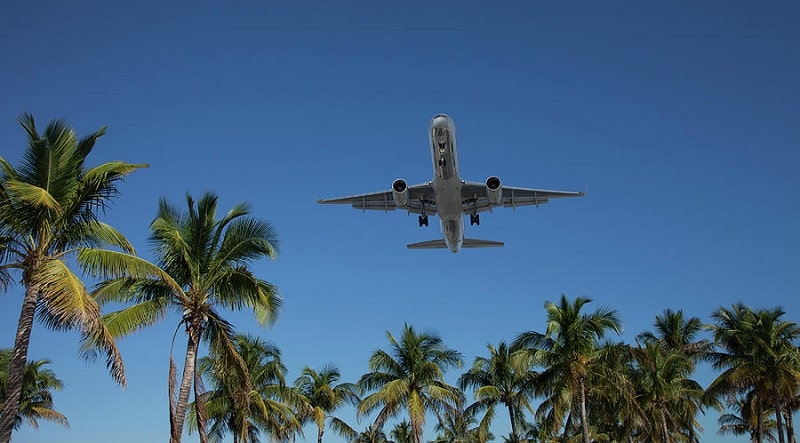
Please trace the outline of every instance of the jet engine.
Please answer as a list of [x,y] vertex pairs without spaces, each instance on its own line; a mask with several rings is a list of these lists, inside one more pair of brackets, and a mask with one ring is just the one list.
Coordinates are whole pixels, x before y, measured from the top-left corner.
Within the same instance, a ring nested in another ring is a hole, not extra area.
[[486,181],[486,191],[487,197],[491,205],[494,206],[500,205],[502,202],[502,187],[500,179],[496,176],[490,176]]
[[397,207],[404,208],[408,205],[409,198],[408,191],[408,187],[406,181],[402,179],[396,179],[392,185],[392,195]]

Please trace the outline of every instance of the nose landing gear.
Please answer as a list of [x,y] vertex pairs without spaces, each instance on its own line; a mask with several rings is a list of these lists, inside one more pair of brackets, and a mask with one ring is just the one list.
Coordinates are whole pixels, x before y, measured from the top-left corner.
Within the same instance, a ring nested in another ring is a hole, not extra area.
[[419,221],[419,227],[428,226],[428,216],[426,215],[420,215],[418,219]]
[[480,215],[476,213],[472,213],[474,214],[470,214],[470,225],[480,225]]

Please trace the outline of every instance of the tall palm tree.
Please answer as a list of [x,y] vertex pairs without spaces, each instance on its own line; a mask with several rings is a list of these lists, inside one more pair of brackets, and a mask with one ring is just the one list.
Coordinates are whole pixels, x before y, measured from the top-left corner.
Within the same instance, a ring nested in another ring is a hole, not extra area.
[[[714,332],[715,345],[720,349],[708,355],[714,368],[723,371],[707,388],[707,395],[717,398],[723,396],[743,395],[752,389],[756,403],[756,423],[763,423],[762,413],[770,410],[775,413],[777,442],[784,443],[783,409],[800,388],[800,352],[797,347],[800,336],[800,328],[797,324],[783,320],[784,311],[780,308],[754,310],[738,302],[729,309],[721,307],[711,315],[715,322],[708,327]],[[763,430],[757,428],[757,438],[759,442],[763,441]]]
[[89,338],[106,354],[106,363],[115,381],[124,385],[125,380],[123,363],[116,346],[101,320],[101,311],[78,276],[67,266],[77,249],[113,247],[134,253],[133,247],[123,235],[112,227],[98,220],[98,213],[107,207],[118,193],[117,184],[133,171],[146,165],[112,161],[88,169],[85,163],[96,142],[105,132],[105,127],[79,140],[75,131],[60,120],[51,121],[41,135],[38,131],[32,115],[22,114],[18,120],[28,136],[28,146],[18,170],[0,156],[0,284],[9,283],[13,271],[21,273],[21,284],[25,289],[6,386],[7,397],[0,412],[0,443],[7,443],[10,439],[22,392],[23,380],[34,316],[38,315],[46,327],[56,330],[79,330],[84,338]]
[[460,390],[444,382],[444,372],[451,367],[459,367],[462,363],[461,356],[457,351],[447,348],[439,336],[429,333],[418,333],[410,326],[406,324],[398,341],[388,330],[387,335],[391,345],[389,352],[380,349],[374,352],[369,361],[369,372],[361,377],[359,384],[364,391],[375,391],[362,399],[357,411],[360,416],[379,409],[375,424],[380,429],[386,419],[397,415],[404,408],[408,413],[414,443],[421,443],[426,413],[432,411],[441,417],[441,412],[461,404],[463,395]]
[[637,400],[650,426],[647,433],[655,440],[667,443],[674,441],[682,435],[694,435],[697,413],[702,410],[703,389],[699,383],[690,378],[694,366],[690,357],[678,349],[666,350],[658,342],[650,341],[641,346],[632,349],[636,364],[635,377],[637,388]]
[[[69,427],[67,419],[63,414],[53,409],[53,391],[60,391],[63,387],[63,381],[58,379],[52,370],[43,367],[51,363],[48,359],[29,361],[26,366],[23,381],[23,388],[17,415],[15,419],[13,429],[17,430],[25,421],[34,428],[38,428],[38,420],[46,420]],[[8,367],[13,355],[13,349],[1,349],[0,354],[0,404],[6,401],[6,383],[8,379]]]
[[[82,258],[107,279],[94,293],[99,302],[134,302],[131,306],[105,316],[105,321],[115,337],[127,335],[161,320],[172,307],[181,314],[178,327],[183,326],[188,338],[181,381],[175,395],[175,364],[170,358],[170,420],[171,442],[179,442],[183,431],[190,391],[193,384],[195,400],[201,397],[202,389],[196,369],[197,355],[201,341],[207,341],[212,351],[232,361],[238,359],[233,339],[233,328],[222,316],[218,309],[240,310],[248,307],[253,310],[256,320],[263,325],[272,324],[282,302],[273,284],[254,276],[252,262],[265,257],[275,258],[277,251],[277,239],[271,226],[265,220],[249,217],[249,206],[243,203],[237,204],[221,218],[217,218],[217,195],[207,192],[196,202],[188,194],[186,198],[187,210],[181,211],[161,198],[155,220],[151,223],[151,241],[154,246],[157,265],[128,254],[111,252],[83,254]],[[196,402],[198,427],[201,441],[205,440],[206,433],[204,403]],[[117,265],[112,272],[108,271],[111,265]]]
[[691,357],[693,361],[704,357],[705,352],[709,351],[711,344],[706,339],[696,339],[704,327],[702,321],[696,317],[685,318],[683,310],[666,309],[661,315],[657,315],[654,325],[656,331],[647,331],[638,335],[637,339],[646,342],[657,342],[667,350],[677,350]]
[[339,369],[331,365],[326,365],[319,371],[306,366],[295,382],[295,388],[305,401],[308,410],[303,414],[303,418],[309,418],[317,425],[317,442],[322,443],[326,420],[329,421],[333,430],[347,439],[353,439],[357,436],[357,432],[339,418],[329,415],[346,404],[358,405],[360,399],[357,385],[350,383],[337,383],[341,377]]
[[592,300],[581,296],[571,302],[562,294],[559,305],[549,301],[544,304],[547,312],[547,328],[544,334],[533,331],[525,332],[518,336],[512,346],[527,348],[532,361],[545,369],[538,375],[542,392],[549,397],[547,402],[552,406],[554,424],[561,424],[567,414],[574,406],[578,406],[584,443],[590,443],[590,436],[587,409],[588,388],[587,381],[593,369],[599,362],[599,341],[609,329],[620,334],[622,325],[615,310],[602,307],[589,314],[581,313],[582,308]]
[[[206,405],[206,409],[210,423],[209,436],[213,441],[220,441],[230,432],[235,443],[257,443],[262,431],[266,432],[272,441],[282,440],[286,436],[300,431],[300,422],[295,411],[303,406],[302,399],[285,382],[286,367],[282,363],[280,350],[274,345],[258,338],[238,333],[233,339],[235,348],[247,370],[242,372],[238,361],[229,361],[226,356],[215,353],[198,360],[198,370],[211,386],[210,390],[201,396]],[[190,410],[190,414],[196,414],[196,403],[192,403]],[[194,427],[190,420],[190,430]]]
[[530,370],[525,360],[518,350],[508,346],[505,342],[500,342],[497,348],[488,344],[489,357],[476,357],[471,368],[459,378],[459,385],[461,389],[473,388],[476,402],[466,409],[471,413],[481,411],[486,411],[479,425],[479,434],[488,435],[490,423],[495,413],[495,405],[499,403],[506,407],[510,420],[512,437],[518,441],[520,437],[519,427],[524,421],[524,409],[533,412],[528,399],[535,394],[536,373]]

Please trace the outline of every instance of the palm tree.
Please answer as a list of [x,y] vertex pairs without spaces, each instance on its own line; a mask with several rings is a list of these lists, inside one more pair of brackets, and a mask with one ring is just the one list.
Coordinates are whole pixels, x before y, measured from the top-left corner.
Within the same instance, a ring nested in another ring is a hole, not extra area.
[[539,374],[539,382],[543,393],[549,397],[546,402],[553,410],[553,424],[561,424],[567,414],[574,406],[578,405],[584,443],[590,443],[590,438],[587,408],[588,387],[586,382],[599,359],[599,341],[609,329],[619,334],[622,326],[615,310],[601,308],[589,314],[582,314],[581,309],[592,299],[579,297],[572,303],[563,294],[558,305],[549,301],[545,303],[547,314],[547,326],[545,335],[534,331],[525,332],[519,335],[512,346],[527,348],[532,361],[542,366],[545,370]]
[[[181,382],[175,395],[175,365],[170,357],[170,420],[171,442],[179,442],[182,435],[190,391],[193,384],[195,401],[202,396],[202,387],[195,367],[200,341],[208,342],[212,350],[230,361],[236,361],[237,357],[233,339],[233,328],[221,315],[217,308],[240,310],[247,307],[252,308],[257,321],[263,325],[270,325],[276,317],[281,301],[276,288],[266,281],[256,277],[251,268],[253,261],[265,257],[276,258],[277,240],[271,226],[264,220],[248,217],[250,207],[243,203],[236,205],[220,219],[216,218],[218,196],[207,192],[196,202],[187,194],[187,209],[184,213],[161,198],[156,219],[151,223],[151,241],[154,246],[158,266],[124,253],[104,253],[84,254],[83,258],[93,270],[106,270],[100,275],[106,279],[94,293],[100,303],[132,301],[136,304],[105,316],[105,321],[115,337],[127,335],[162,319],[171,307],[182,314],[178,327],[184,326],[188,339]],[[204,403],[196,402],[198,427],[201,441],[206,439]],[[118,265],[113,272],[106,271],[113,264]]]
[[730,434],[736,436],[748,435],[751,443],[758,443],[758,430],[761,429],[764,437],[768,442],[774,443],[776,440],[773,431],[776,425],[775,421],[770,419],[768,420],[761,416],[762,423],[757,423],[756,419],[757,414],[754,407],[755,401],[755,395],[751,392],[749,395],[735,399],[729,406],[733,411],[720,416],[718,422],[720,426],[717,435],[724,435]]
[[476,401],[467,408],[468,412],[486,411],[480,423],[479,432],[484,436],[488,435],[489,425],[495,413],[494,409],[496,404],[500,403],[507,408],[511,425],[511,434],[517,442],[520,438],[519,426],[524,422],[524,409],[533,412],[528,399],[534,395],[536,373],[531,371],[517,349],[511,348],[504,342],[500,342],[497,348],[492,345],[487,345],[489,357],[476,357],[470,370],[463,374],[459,379],[459,385],[461,389],[473,388]]
[[643,346],[632,349],[636,364],[634,379],[637,385],[636,389],[638,405],[650,426],[647,433],[654,440],[669,443],[681,435],[695,435],[696,416],[702,409],[703,389],[699,383],[689,377],[693,370],[694,365],[690,357],[678,349],[666,350],[658,342],[648,341]]
[[381,428],[386,419],[395,416],[404,408],[408,413],[412,432],[413,443],[421,443],[426,413],[432,411],[441,417],[441,412],[461,404],[463,395],[457,388],[445,383],[443,375],[448,368],[460,366],[462,361],[459,353],[446,347],[439,336],[429,333],[418,333],[410,326],[406,324],[398,341],[388,330],[387,335],[391,345],[391,351],[378,350],[374,352],[369,361],[369,372],[361,377],[359,384],[365,391],[376,391],[363,399],[358,408],[358,414],[363,415],[379,409],[375,424],[376,428]]
[[[434,429],[438,434],[436,439],[431,443],[480,443],[488,441],[490,437],[490,433],[481,434],[477,427],[471,427],[475,424],[475,420],[470,412],[466,412],[458,408],[453,408],[444,411],[441,421],[437,423]],[[515,440],[516,443],[520,440]]]
[[[17,431],[24,421],[34,428],[38,428],[38,420],[46,420],[60,424],[68,428],[69,424],[65,416],[53,408],[53,391],[60,391],[63,387],[63,383],[51,369],[43,368],[51,362],[44,359],[29,361],[26,366],[23,381],[23,386],[19,409],[14,421],[13,429]],[[6,401],[6,383],[8,379],[8,366],[13,354],[13,349],[1,349],[0,354],[0,404]]]
[[76,251],[91,248],[115,247],[133,253],[133,247],[121,233],[97,219],[98,212],[104,210],[118,193],[117,184],[136,169],[147,166],[113,161],[88,169],[85,163],[96,142],[105,132],[105,127],[79,140],[74,130],[59,120],[52,121],[40,135],[32,116],[24,113],[18,120],[28,136],[28,146],[22,163],[17,170],[0,156],[0,283],[4,285],[10,281],[12,271],[20,272],[22,285],[25,289],[6,386],[7,398],[0,412],[0,443],[9,443],[22,392],[23,380],[34,316],[38,315],[46,327],[56,330],[79,330],[84,338],[89,338],[106,354],[106,363],[115,381],[125,385],[124,367],[117,348],[101,320],[100,308],[89,294],[81,280],[67,265]]
[[646,342],[659,342],[663,348],[670,350],[677,350],[691,357],[693,361],[703,357],[705,353],[710,350],[711,343],[704,339],[697,339],[697,335],[703,330],[703,324],[699,318],[695,317],[685,318],[682,310],[673,311],[672,309],[666,309],[662,315],[657,315],[654,325],[655,331],[647,331],[638,335],[637,339]]
[[350,383],[337,383],[341,377],[339,369],[331,365],[327,365],[318,371],[310,367],[305,367],[295,382],[295,388],[304,400],[307,406],[307,411],[303,414],[304,418],[309,418],[314,421],[318,429],[316,442],[321,443],[325,429],[325,422],[329,421],[333,430],[347,439],[354,439],[358,433],[338,417],[328,416],[346,404],[357,405],[360,400],[358,395],[359,391],[357,385]]
[[386,435],[381,428],[377,426],[373,423],[367,427],[364,431],[360,432],[353,441],[355,443],[390,443]]
[[[282,363],[280,351],[275,345],[249,335],[237,334],[233,339],[235,348],[247,370],[242,373],[238,361],[228,361],[225,356],[214,353],[198,360],[198,370],[213,388],[201,396],[206,408],[210,422],[209,435],[214,441],[221,441],[228,432],[232,434],[235,443],[257,443],[262,430],[270,435],[270,440],[280,440],[287,435],[300,432],[300,423],[294,411],[302,405],[302,399],[285,382],[286,367]],[[196,403],[192,403],[189,413],[196,414]],[[194,427],[190,420],[190,431]]]
[[412,436],[410,423],[406,419],[400,422],[395,424],[389,434],[390,437],[394,443],[412,443]]
[[[756,406],[755,423],[763,423],[763,413],[769,410],[774,411],[778,442],[784,443],[783,409],[785,404],[791,402],[800,387],[800,352],[796,346],[800,336],[800,327],[795,323],[781,320],[785,312],[780,308],[754,310],[738,302],[729,309],[721,307],[711,315],[716,322],[708,327],[714,332],[715,344],[720,350],[708,354],[714,368],[723,371],[707,388],[707,395],[714,398],[747,394],[752,389]],[[764,430],[759,427],[756,431],[758,442],[763,441]]]

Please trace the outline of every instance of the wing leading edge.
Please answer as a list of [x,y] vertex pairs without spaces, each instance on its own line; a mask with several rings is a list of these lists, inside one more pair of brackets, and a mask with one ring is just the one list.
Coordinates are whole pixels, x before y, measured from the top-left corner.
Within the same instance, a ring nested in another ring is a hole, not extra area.
[[[316,200],[321,204],[350,204],[353,208],[363,210],[377,210],[388,211],[398,209],[391,190],[382,191],[328,199]],[[429,182],[408,187],[409,201],[406,207],[400,208],[416,214],[435,215],[437,208],[433,188]]]
[[486,193],[486,186],[484,183],[465,181],[462,187],[462,201],[464,213],[476,213],[488,211],[494,207],[515,207],[545,204],[551,199],[555,198],[578,197],[585,196],[584,192],[563,191],[536,189],[507,186],[502,186],[502,195],[500,203],[496,205],[492,205]]

